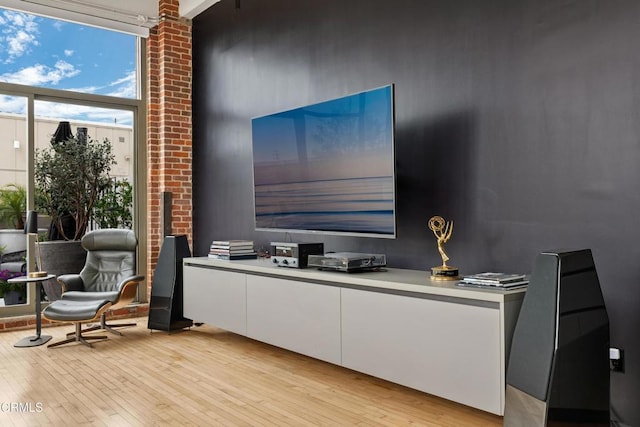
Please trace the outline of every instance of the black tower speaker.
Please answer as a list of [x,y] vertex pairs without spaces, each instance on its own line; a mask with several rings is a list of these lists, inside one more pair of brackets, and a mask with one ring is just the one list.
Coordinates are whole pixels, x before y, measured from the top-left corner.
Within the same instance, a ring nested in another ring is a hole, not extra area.
[[192,256],[185,235],[165,236],[154,273],[151,291],[150,304],[147,328],[171,332],[192,326],[193,320],[183,317],[183,258]]
[[609,426],[610,367],[609,362],[609,321],[596,270],[590,250],[547,252],[537,256],[531,278],[514,332],[507,373],[507,384],[504,421],[504,426]]

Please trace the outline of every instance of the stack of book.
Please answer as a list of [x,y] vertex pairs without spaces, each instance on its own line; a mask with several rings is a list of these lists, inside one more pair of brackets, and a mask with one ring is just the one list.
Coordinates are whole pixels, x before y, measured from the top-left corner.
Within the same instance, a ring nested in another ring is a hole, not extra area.
[[254,249],[253,241],[247,240],[214,240],[210,246],[209,258],[230,260],[251,259],[257,259],[257,254]]
[[529,284],[527,277],[523,274],[514,274],[502,273],[487,272],[464,276],[462,280],[458,283],[459,286],[489,288],[509,289],[526,286]]

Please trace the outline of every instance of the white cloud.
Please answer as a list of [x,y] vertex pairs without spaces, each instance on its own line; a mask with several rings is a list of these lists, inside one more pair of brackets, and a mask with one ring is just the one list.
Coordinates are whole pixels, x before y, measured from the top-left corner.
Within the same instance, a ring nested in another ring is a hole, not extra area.
[[15,83],[34,86],[44,86],[48,84],[57,85],[61,79],[72,77],[80,73],[73,65],[63,60],[58,60],[53,68],[45,65],[39,64],[27,67],[13,73],[7,73],[0,75],[0,80],[11,83]]
[[[58,103],[35,100],[35,113],[36,117],[50,118],[57,120],[69,120],[93,122],[128,125],[132,125],[133,120],[133,116],[132,112],[124,110],[108,109],[72,104]],[[26,114],[26,102],[24,98],[4,95],[0,95],[0,113]]]
[[94,93],[96,93],[104,87],[101,86],[84,86],[86,87],[69,88],[65,89],[67,90],[75,92],[96,94]]
[[0,112],[7,113],[26,114],[26,99],[22,97],[17,97],[5,95],[0,95]]
[[59,120],[70,120],[105,123],[114,123],[126,125],[131,125],[133,116],[131,112],[127,111],[83,106],[81,105],[36,101],[35,106],[35,113],[36,117],[44,117]]
[[5,10],[0,16],[0,24],[2,27],[2,35],[1,40],[4,49],[0,48],[0,52],[7,53],[4,62],[8,63],[30,51],[31,47],[40,45],[37,36],[39,32],[35,16],[22,13]]
[[34,35],[21,30],[18,30],[11,36],[6,39],[7,40],[8,54],[13,57],[21,56],[29,49],[30,45],[37,45],[38,41]]
[[135,70],[128,72],[125,76],[110,83],[109,86],[116,88],[109,93],[107,95],[126,98],[135,98],[136,96],[137,83]]
[[135,71],[129,71],[125,76],[105,85],[96,85],[83,87],[67,88],[67,90],[84,93],[100,94],[117,97],[130,98],[135,98],[137,95],[136,90],[137,86],[136,73]]
[[64,55],[67,57],[69,57],[73,55],[74,54],[74,50],[69,49],[65,49],[64,51]]
[[136,74],[134,70],[128,72],[125,76],[110,83],[109,86],[115,86],[120,85],[124,83],[130,84],[132,81],[135,82]]

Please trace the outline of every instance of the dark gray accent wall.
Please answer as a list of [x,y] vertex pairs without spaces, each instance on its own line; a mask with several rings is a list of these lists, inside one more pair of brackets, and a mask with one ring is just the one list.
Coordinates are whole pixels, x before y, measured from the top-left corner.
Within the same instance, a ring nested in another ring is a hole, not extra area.
[[[247,238],[266,246],[271,240],[324,241],[326,250],[386,253],[390,266],[425,270],[441,262],[434,239],[426,224],[431,215],[441,215],[456,222],[453,237],[446,247],[452,263],[466,273],[485,271],[530,272],[536,255],[545,250],[592,248],[611,323],[611,344],[625,349],[626,373],[612,373],[612,410],[625,424],[640,425],[640,248],[640,48],[640,2],[600,0],[571,1],[549,0],[321,0],[223,0],[194,19],[193,142],[194,254],[206,255],[211,239]],[[395,83],[397,194],[397,240],[291,234],[254,232],[252,191],[251,118]]]

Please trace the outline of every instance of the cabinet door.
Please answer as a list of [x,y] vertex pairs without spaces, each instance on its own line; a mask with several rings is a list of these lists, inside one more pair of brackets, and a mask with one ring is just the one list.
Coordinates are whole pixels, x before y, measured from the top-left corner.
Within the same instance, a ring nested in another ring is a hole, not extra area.
[[424,299],[349,289],[342,289],[342,358],[343,366],[448,399],[498,414],[502,414],[502,400],[503,374],[501,370],[500,315],[499,308],[470,305],[447,301]]
[[335,364],[340,364],[340,288],[284,279],[248,275],[247,280],[247,336],[265,342]]
[[201,322],[240,334],[246,335],[246,274],[191,266],[186,265],[184,269],[183,294],[183,310],[185,316],[197,322]]

